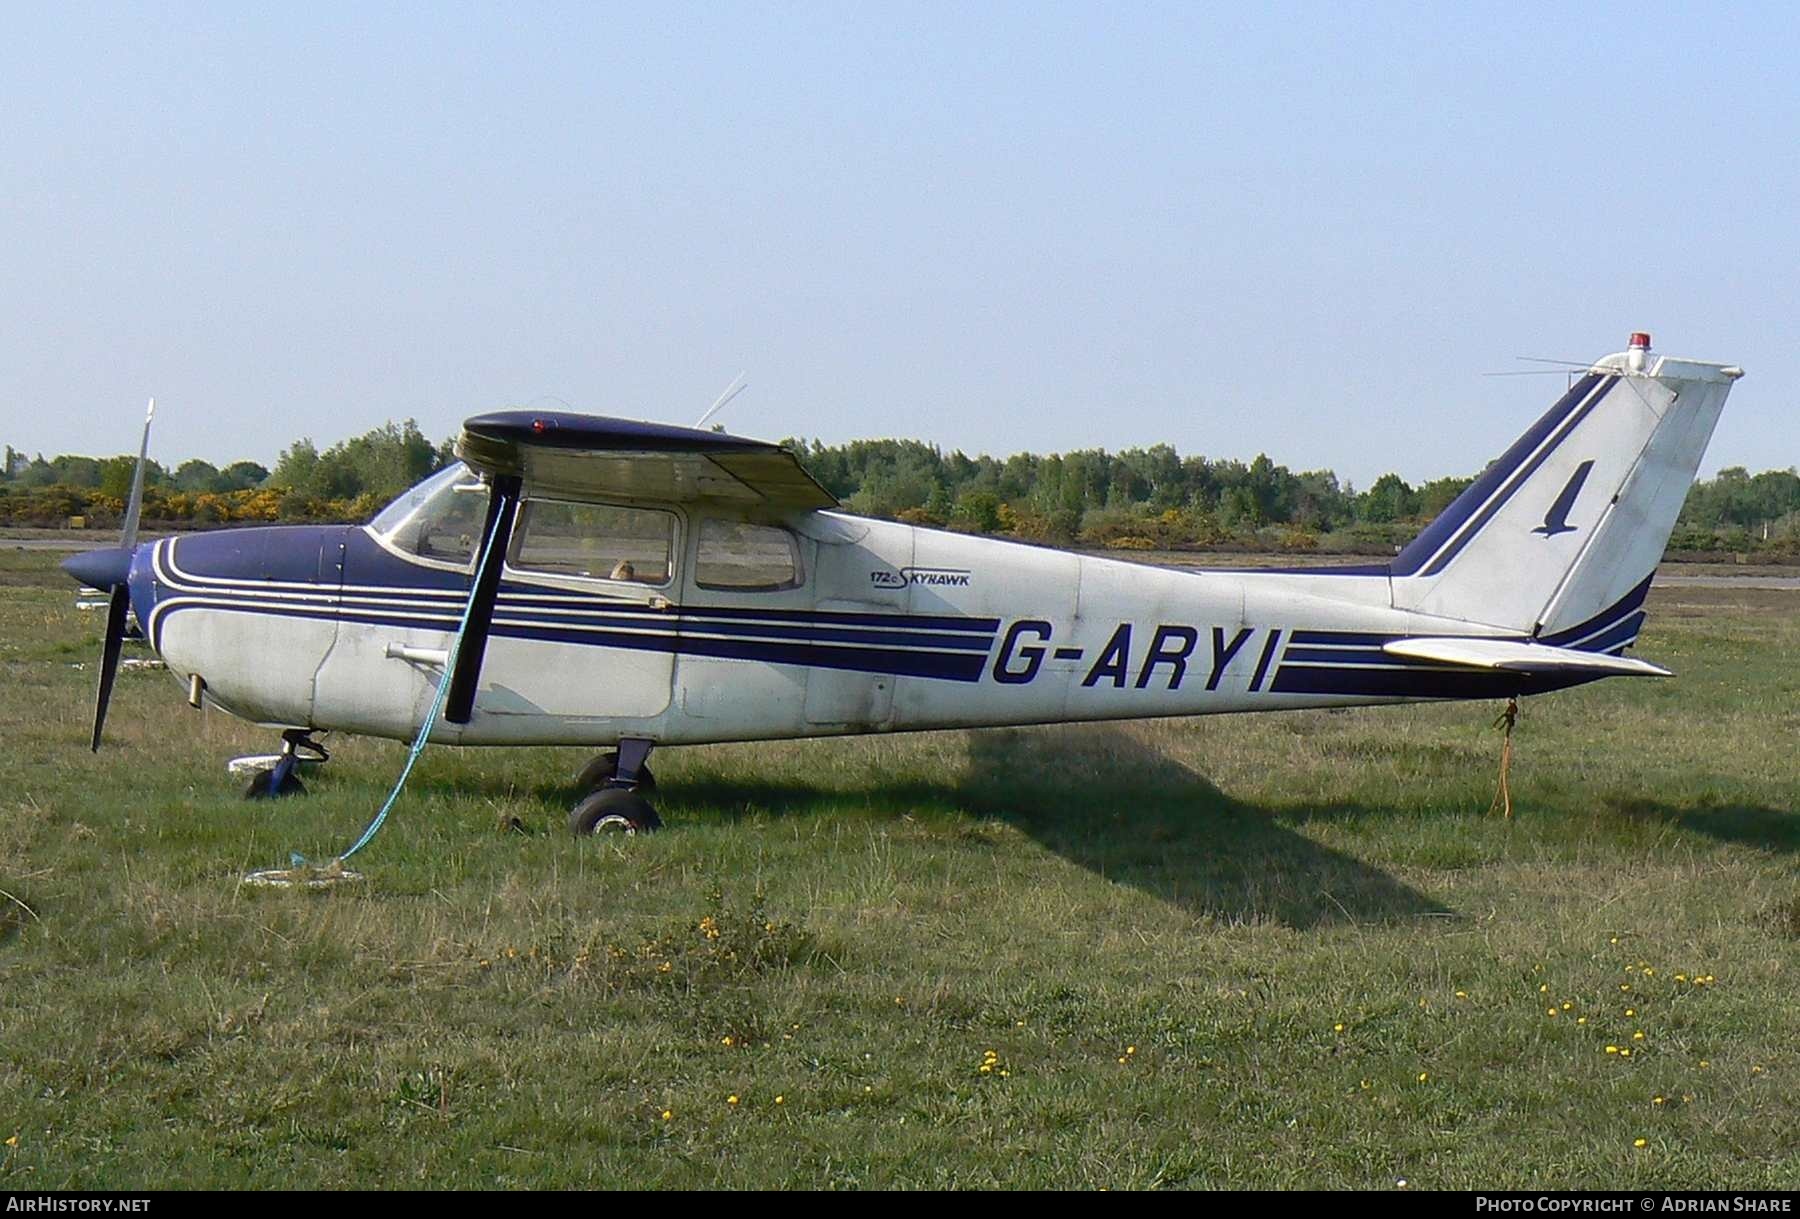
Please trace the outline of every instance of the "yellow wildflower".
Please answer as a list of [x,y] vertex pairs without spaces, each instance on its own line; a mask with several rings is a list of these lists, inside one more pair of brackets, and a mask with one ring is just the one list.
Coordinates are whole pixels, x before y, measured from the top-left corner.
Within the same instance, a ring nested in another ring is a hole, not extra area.
[[774,1103],[777,1105],[785,1105],[785,1095],[777,1095],[774,1099]]
[[1647,1146],[1647,1139],[1640,1137],[1634,1141],[1633,1147],[1642,1149]]
[[1416,1079],[1420,1083],[1428,1082],[1429,1078],[1428,1072],[1421,1071]]
[[735,1106],[739,1103],[739,1096],[735,1094],[730,1094],[727,1099],[727,1104]]
[[671,1120],[673,1115],[671,1110],[666,1109],[661,1112],[661,1117],[664,1122]]
[[1605,1053],[1611,1055],[1620,1053],[1620,1048],[1616,1045],[1609,1044],[1605,1048]]

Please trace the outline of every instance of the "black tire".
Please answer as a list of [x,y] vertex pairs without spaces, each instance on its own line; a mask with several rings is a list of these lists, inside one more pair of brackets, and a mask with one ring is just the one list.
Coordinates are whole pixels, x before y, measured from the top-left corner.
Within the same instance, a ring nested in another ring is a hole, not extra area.
[[243,794],[243,798],[247,800],[270,799],[306,795],[306,790],[297,773],[290,771],[279,790],[271,790],[275,770],[259,771],[250,781]]
[[[577,787],[583,794],[590,794],[607,786],[616,775],[619,757],[616,751],[609,751],[595,757],[581,770],[576,780]],[[632,789],[646,796],[656,791],[655,778],[646,764],[639,769],[638,784]]]
[[608,832],[622,832],[628,834],[648,833],[659,829],[662,823],[654,809],[638,792],[614,788],[604,788],[587,796],[576,805],[569,815],[569,827],[572,834],[581,837]]

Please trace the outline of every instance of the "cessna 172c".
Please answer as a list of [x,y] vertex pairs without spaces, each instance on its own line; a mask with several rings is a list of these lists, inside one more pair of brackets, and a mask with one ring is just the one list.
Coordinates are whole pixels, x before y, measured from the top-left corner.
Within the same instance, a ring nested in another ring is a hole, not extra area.
[[92,745],[97,749],[129,611],[191,697],[287,733],[280,764],[257,780],[266,794],[292,789],[294,765],[321,729],[411,740],[429,720],[429,741],[470,745],[558,744],[613,748],[586,770],[572,829],[657,827],[646,760],[655,745],[1530,695],[1613,676],[1667,675],[1624,651],[1638,638],[1649,583],[1739,368],[1652,355],[1648,335],[1633,334],[1629,349],[1580,370],[1555,404],[1391,562],[1309,570],[1175,571],[847,515],[786,448],[709,431],[572,414],[508,411],[469,418],[455,447],[459,458],[362,526],[248,528],[134,543],[140,493],[134,491],[124,546],[70,558],[69,574],[111,594]]

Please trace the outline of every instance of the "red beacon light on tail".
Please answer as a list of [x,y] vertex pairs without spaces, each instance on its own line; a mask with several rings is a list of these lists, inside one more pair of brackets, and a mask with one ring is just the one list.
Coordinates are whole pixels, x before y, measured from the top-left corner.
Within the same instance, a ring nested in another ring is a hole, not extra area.
[[1651,345],[1651,335],[1646,332],[1634,332],[1630,335],[1627,356],[1627,365],[1630,370],[1636,372],[1643,371]]

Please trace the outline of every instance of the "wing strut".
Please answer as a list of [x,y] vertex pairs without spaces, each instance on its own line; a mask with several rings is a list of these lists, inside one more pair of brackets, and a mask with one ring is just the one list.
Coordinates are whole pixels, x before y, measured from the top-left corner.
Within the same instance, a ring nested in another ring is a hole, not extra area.
[[[502,475],[494,478],[483,536],[487,541],[471,592],[465,631],[457,650],[443,716],[448,723],[467,724],[471,717],[506,554],[516,516],[522,483],[518,475]],[[502,557],[500,562],[486,561],[494,553]]]

